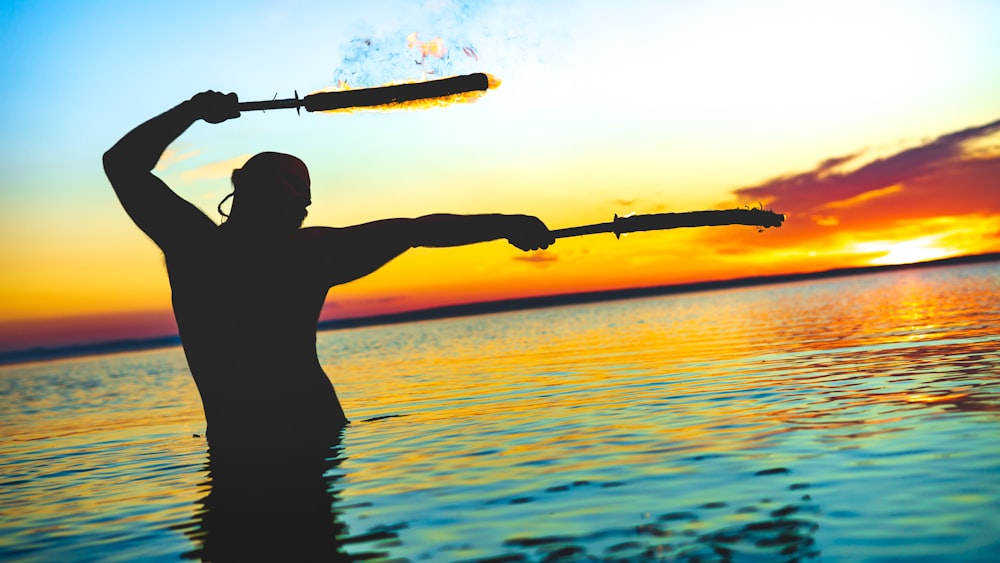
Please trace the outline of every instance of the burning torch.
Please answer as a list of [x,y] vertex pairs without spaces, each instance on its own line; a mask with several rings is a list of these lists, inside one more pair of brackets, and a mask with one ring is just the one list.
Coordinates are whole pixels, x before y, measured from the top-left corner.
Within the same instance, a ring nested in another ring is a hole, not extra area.
[[403,107],[417,103],[433,104],[434,99],[448,102],[475,99],[499,83],[496,79],[484,73],[476,73],[434,80],[381,86],[377,87],[316,92],[299,99],[297,92],[294,98],[278,99],[262,101],[238,102],[238,111],[250,111],[289,108],[295,108],[298,112],[303,106],[308,112],[372,108],[386,108]]

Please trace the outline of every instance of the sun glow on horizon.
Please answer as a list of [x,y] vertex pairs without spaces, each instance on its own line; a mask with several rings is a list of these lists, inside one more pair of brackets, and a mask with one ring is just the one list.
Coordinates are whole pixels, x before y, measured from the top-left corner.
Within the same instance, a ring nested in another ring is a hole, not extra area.
[[932,235],[901,241],[878,241],[859,243],[854,246],[855,251],[861,254],[878,254],[878,256],[867,261],[873,265],[896,265],[923,262],[964,254],[961,250],[939,246],[942,235]]
[[848,252],[865,258],[864,263],[871,265],[896,265],[923,262],[965,255],[972,255],[996,251],[997,247],[994,234],[1000,229],[1000,217],[976,215],[936,217],[917,221],[910,224],[879,232],[866,240],[856,241],[845,246]]

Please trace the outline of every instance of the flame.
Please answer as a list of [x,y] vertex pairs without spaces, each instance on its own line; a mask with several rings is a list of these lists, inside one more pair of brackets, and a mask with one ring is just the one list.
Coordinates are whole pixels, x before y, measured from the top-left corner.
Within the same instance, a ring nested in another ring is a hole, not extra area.
[[447,52],[443,39],[439,36],[432,40],[427,42],[421,41],[418,36],[418,32],[414,32],[407,37],[407,47],[410,49],[416,49],[421,55],[419,60],[415,61],[422,68],[422,79],[426,79],[427,75],[432,75],[437,73],[433,68],[428,67],[427,60],[428,56],[443,59]]
[[432,40],[427,42],[421,41],[418,36],[418,32],[414,32],[407,37],[407,48],[416,49],[421,53],[421,63],[426,57],[431,56],[438,58],[443,58],[447,51],[444,45],[443,39],[439,36]]

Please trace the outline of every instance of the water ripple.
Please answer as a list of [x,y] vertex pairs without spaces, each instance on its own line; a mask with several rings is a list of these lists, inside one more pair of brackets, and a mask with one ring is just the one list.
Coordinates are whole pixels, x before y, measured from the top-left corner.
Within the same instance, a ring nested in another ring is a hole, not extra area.
[[[319,492],[338,531],[335,543],[359,561],[526,561],[935,560],[989,561],[1000,544],[1000,345],[999,266],[932,269],[321,333],[320,355],[352,420]],[[0,517],[0,559],[115,560],[199,557],[212,482],[197,395],[178,349],[0,368]],[[264,513],[264,531],[279,535],[283,518]],[[250,497],[284,485],[264,482]]]

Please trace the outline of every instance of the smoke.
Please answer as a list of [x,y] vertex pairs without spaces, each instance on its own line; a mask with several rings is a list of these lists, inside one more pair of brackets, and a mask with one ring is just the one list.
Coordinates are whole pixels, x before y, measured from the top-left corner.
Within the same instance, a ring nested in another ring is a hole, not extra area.
[[[333,85],[347,84],[352,87],[362,87],[377,86],[396,81],[439,78],[477,72],[478,52],[470,42],[459,42],[440,39],[443,46],[440,57],[433,53],[425,53],[420,47],[436,38],[423,38],[418,31],[403,35],[385,36],[368,35],[355,37],[341,47],[343,59],[333,76]],[[408,36],[413,39],[407,41]]]
[[[351,26],[350,37],[339,46],[340,60],[332,75],[331,86],[371,87],[398,81],[429,79],[479,72],[495,73],[502,79],[509,70],[540,62],[552,48],[546,49],[545,44],[558,38],[562,32],[541,27],[530,3],[520,4],[441,0],[423,3],[418,10],[402,11],[392,16],[357,22]],[[439,39],[440,45],[429,47]]]

